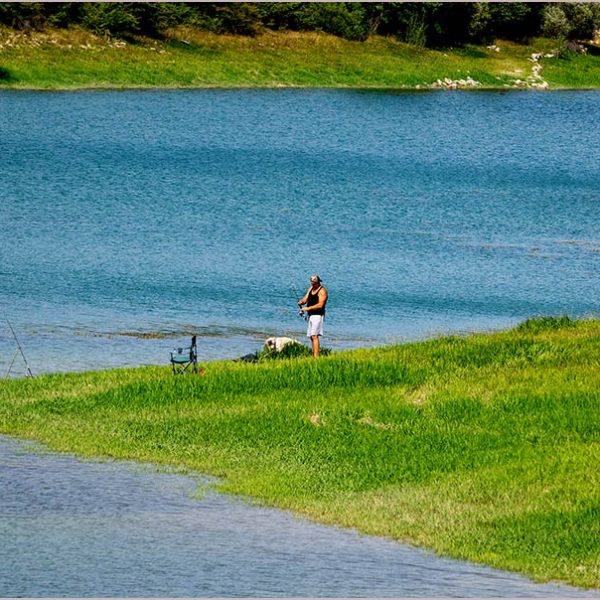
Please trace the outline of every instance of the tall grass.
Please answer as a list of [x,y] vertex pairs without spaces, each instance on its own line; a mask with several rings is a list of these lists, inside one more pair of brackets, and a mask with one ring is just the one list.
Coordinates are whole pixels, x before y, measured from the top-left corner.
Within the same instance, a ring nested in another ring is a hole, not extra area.
[[537,319],[504,333],[445,338],[399,346],[343,352],[319,359],[299,358],[250,364],[226,362],[204,364],[206,375],[172,376],[166,367],[43,376],[32,380],[5,381],[0,386],[0,432],[40,440],[52,448],[86,455],[133,459],[176,465],[221,477],[220,488],[329,523],[333,523],[431,548],[443,554],[519,571],[541,580],[559,580],[583,586],[600,587],[600,321],[573,321],[569,319]]
[[[365,42],[353,42],[322,33],[268,32],[255,38],[214,34],[188,29],[171,30],[163,40],[137,39],[126,42],[101,38],[81,29],[55,30],[27,33],[0,28],[0,87],[7,88],[50,89],[168,87],[177,88],[301,86],[308,87],[425,88],[442,79],[461,80],[470,77],[480,83],[481,87],[506,89],[531,76],[532,63],[528,60],[533,52],[547,53],[553,49],[553,41],[539,39],[528,46],[499,41],[500,52],[484,47],[438,50],[427,49],[388,38],[374,37]],[[599,87],[600,56],[573,56],[543,60],[542,76],[554,87]]]

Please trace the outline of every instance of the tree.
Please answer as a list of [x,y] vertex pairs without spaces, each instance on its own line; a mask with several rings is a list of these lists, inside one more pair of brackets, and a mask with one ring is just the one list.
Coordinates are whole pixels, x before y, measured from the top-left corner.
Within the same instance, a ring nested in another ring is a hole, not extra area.
[[494,36],[491,30],[492,14],[489,3],[485,2],[478,2],[473,4],[473,9],[469,26],[469,37],[473,42],[486,43],[493,42]]
[[39,2],[37,3],[0,3],[0,22],[13,28],[20,29],[36,28],[41,27],[45,23],[44,8],[44,3]]
[[543,32],[545,36],[566,40],[588,40],[593,38],[596,32],[600,27],[600,5],[591,3],[557,3],[545,5],[543,13]]
[[552,38],[565,40],[567,38],[570,30],[570,25],[564,10],[560,4],[551,4],[546,6],[543,15],[543,23],[542,27],[544,35]]
[[108,2],[106,3],[85,3],[82,9],[82,24],[93,32],[102,35],[110,34],[115,35],[119,35],[135,33],[139,33],[139,19],[136,15],[132,7],[132,3]]
[[215,14],[219,23],[218,30],[219,33],[228,33],[240,35],[254,36],[262,30],[262,26],[259,9],[255,3],[224,3],[216,5],[216,10]]
[[542,23],[544,4],[540,3],[508,2],[496,2],[490,3],[491,21],[489,27],[490,34],[495,38],[507,39],[521,41],[540,34]]
[[366,40],[371,30],[365,6],[361,3],[351,2],[292,2],[290,3],[261,3],[260,10],[263,24],[270,29],[281,30],[287,29],[298,31],[321,31],[351,40]]

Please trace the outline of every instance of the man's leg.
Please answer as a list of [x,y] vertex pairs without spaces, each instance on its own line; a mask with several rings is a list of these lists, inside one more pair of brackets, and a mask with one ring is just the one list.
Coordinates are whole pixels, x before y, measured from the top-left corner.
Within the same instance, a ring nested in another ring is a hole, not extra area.
[[313,355],[316,359],[319,355],[319,336],[311,336],[311,342]]

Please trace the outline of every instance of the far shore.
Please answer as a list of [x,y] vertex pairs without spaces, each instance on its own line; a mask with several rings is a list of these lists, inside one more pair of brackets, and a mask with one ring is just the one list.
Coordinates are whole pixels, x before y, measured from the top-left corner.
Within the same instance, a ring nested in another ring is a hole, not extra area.
[[171,31],[161,40],[138,38],[127,41],[102,37],[82,29],[52,29],[25,32],[0,27],[0,89],[65,91],[73,90],[204,89],[303,89],[312,88],[405,91],[452,90],[533,90],[600,89],[600,56],[593,54],[559,54],[556,40],[537,38],[524,45],[500,40],[487,46],[469,46],[447,49],[419,48],[390,38],[375,36],[364,42],[353,42],[323,33],[267,32],[255,37],[220,35],[182,28]]

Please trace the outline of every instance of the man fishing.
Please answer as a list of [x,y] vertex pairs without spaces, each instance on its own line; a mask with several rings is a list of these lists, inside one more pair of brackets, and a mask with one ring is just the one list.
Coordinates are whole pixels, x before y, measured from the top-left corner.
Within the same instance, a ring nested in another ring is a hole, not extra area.
[[312,351],[315,358],[319,357],[320,342],[320,338],[323,334],[323,325],[328,294],[326,288],[322,285],[322,281],[318,275],[315,274],[310,277],[310,286],[303,298],[298,301],[298,305],[302,307],[300,312],[306,312],[308,315],[307,337],[311,338]]

